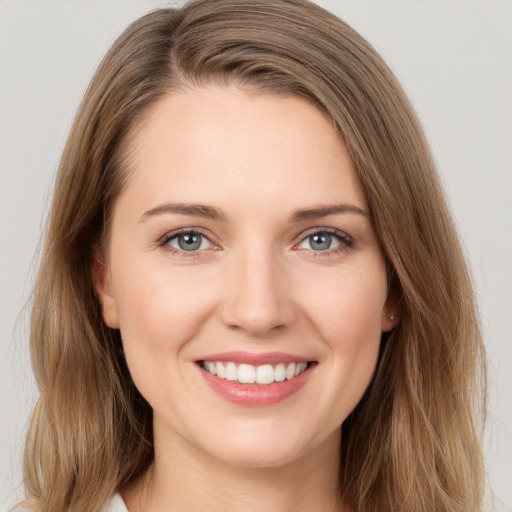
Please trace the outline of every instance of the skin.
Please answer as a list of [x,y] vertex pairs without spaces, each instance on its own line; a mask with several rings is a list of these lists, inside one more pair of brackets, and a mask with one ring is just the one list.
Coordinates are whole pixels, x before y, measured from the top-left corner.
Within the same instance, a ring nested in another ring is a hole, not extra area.
[[[211,87],[171,94],[154,107],[137,131],[127,185],[115,203],[110,238],[105,258],[98,254],[95,276],[106,324],[121,331],[128,365],[136,386],[154,409],[155,463],[141,485],[128,486],[122,493],[130,512],[163,510],[326,511],[341,508],[337,480],[341,424],[361,399],[375,369],[382,332],[393,328],[393,303],[388,294],[385,264],[369,215],[350,211],[291,221],[290,216],[297,210],[343,204],[368,213],[366,198],[350,157],[331,121],[307,101],[296,97],[249,93],[235,87]],[[256,353],[278,351],[303,356],[317,363],[304,387],[281,402],[269,406],[251,407],[234,404],[216,393],[205,382],[196,361],[210,354],[234,350]],[[225,218],[213,219],[195,215],[160,211],[168,203],[204,204],[219,209]],[[166,243],[166,235],[180,228],[193,228],[206,235],[198,251],[181,251],[177,237]],[[342,238],[332,237],[329,250],[313,250],[311,233],[336,229]]]

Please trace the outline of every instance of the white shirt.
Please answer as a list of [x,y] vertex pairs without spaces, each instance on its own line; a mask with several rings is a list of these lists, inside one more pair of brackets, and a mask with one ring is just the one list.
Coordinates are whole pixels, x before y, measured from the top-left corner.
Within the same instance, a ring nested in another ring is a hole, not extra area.
[[120,494],[115,494],[117,495],[114,495],[111,501],[106,504],[103,510],[103,512],[128,512],[128,511]]

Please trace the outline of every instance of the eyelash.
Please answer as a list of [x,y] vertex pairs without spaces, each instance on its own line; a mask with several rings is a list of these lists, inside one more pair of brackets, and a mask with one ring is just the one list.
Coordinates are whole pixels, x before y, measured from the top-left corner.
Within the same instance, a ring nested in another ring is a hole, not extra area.
[[208,240],[212,245],[215,245],[209,238],[208,234],[197,228],[183,228],[166,234],[158,241],[158,245],[162,247],[172,253],[184,258],[191,258],[198,257],[200,251],[190,251],[180,250],[168,245],[170,241],[182,235],[198,235],[202,236]]
[[332,228],[315,227],[302,234],[300,242],[294,245],[294,247],[301,244],[309,238],[317,234],[321,234],[325,233],[333,236],[338,239],[339,243],[337,247],[323,251],[316,251],[313,249],[307,249],[314,253],[314,257],[327,257],[339,254],[344,252],[348,249],[352,248],[354,244],[354,240],[343,231]]
[[[318,227],[310,230],[303,234],[300,241],[294,245],[294,248],[301,244],[309,238],[317,234],[326,233],[333,236],[338,239],[339,243],[337,247],[323,251],[316,251],[312,249],[305,249],[313,252],[315,257],[326,257],[339,254],[353,247],[354,241],[351,237],[344,232],[333,228],[322,228]],[[197,228],[184,228],[164,235],[158,242],[158,246],[162,247],[174,254],[184,258],[193,258],[199,256],[200,250],[190,251],[180,250],[168,245],[170,241],[182,235],[199,235],[205,237],[209,242],[215,246],[211,241],[208,234]]]

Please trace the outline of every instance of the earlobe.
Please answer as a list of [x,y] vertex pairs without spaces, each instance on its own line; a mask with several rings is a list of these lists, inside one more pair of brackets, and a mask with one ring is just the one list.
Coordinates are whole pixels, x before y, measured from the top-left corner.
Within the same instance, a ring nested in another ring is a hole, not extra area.
[[396,302],[392,296],[388,296],[386,303],[383,309],[382,316],[382,332],[388,332],[395,328],[399,321],[399,314]]
[[119,319],[117,305],[115,298],[112,291],[112,286],[110,273],[107,267],[102,251],[97,247],[94,252],[94,261],[93,276],[94,286],[98,297],[101,303],[102,313],[105,324],[112,329],[119,329]]

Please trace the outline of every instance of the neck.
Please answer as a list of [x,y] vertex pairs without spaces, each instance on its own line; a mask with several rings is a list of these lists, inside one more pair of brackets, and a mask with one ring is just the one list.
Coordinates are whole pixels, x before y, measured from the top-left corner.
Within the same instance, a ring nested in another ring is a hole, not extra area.
[[179,511],[197,512],[205,510],[205,504],[210,512],[230,511],[259,512],[264,509],[276,512],[338,512],[345,509],[341,505],[338,472],[339,462],[340,434],[336,433],[314,449],[292,461],[278,467],[241,467],[228,464],[203,453],[178,436],[159,436],[155,431],[155,460],[153,466],[139,482],[122,490],[124,500],[130,512]]

